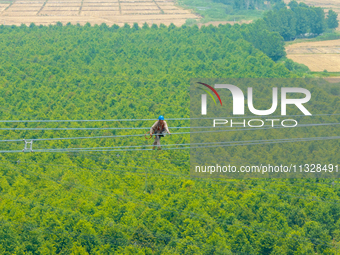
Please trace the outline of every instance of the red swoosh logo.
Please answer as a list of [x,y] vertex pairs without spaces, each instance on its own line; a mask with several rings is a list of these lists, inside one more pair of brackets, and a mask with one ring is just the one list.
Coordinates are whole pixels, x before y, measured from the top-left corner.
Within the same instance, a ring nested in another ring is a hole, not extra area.
[[222,107],[222,102],[219,95],[215,89],[209,85],[201,82],[198,82],[198,83],[203,85],[207,87],[215,93],[219,100]]

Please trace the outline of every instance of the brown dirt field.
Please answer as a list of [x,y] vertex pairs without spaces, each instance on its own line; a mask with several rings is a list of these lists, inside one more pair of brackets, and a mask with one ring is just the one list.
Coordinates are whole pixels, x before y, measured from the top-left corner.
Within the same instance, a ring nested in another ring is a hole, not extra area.
[[340,48],[333,48],[323,47],[319,47],[317,48],[312,48],[292,49],[286,50],[287,54],[340,54]]
[[91,3],[106,4],[112,4],[110,3],[115,4],[119,4],[118,0],[114,1],[105,1],[91,0],[84,0],[83,4],[84,3]]
[[64,5],[65,4],[81,4],[82,2],[83,1],[75,0],[77,1],[72,1],[62,2],[64,1],[52,2],[48,1],[47,3],[56,4]]
[[[69,21],[73,24],[84,24],[88,22],[92,24],[100,24],[105,23],[109,25],[117,24],[120,25],[127,23],[131,25],[136,22],[142,26],[145,22],[150,25],[155,24],[160,25],[161,23],[168,25],[172,23],[178,26],[183,25],[188,18],[195,19],[200,18],[191,12],[175,6],[172,1],[157,1],[164,13],[159,8],[152,0],[119,0],[84,0],[80,13],[81,0],[55,0],[47,1],[45,7],[40,11],[44,2],[40,0],[35,1],[31,0],[26,1],[20,0],[4,11],[9,5],[7,4],[0,7],[3,11],[0,15],[0,24],[13,25],[19,25],[23,23],[27,25],[33,22],[37,25],[43,25],[54,24],[59,21],[66,25]],[[118,11],[121,7],[121,13]],[[164,5],[164,11],[162,8]]]
[[79,2],[83,2],[80,0],[60,0],[56,1],[49,1],[47,2],[56,3],[70,3]]
[[[75,25],[77,24],[84,25],[88,22],[93,25],[96,24],[101,25],[99,24],[105,23],[109,26],[116,24],[122,27],[126,22],[131,26],[136,22],[141,27],[145,22],[149,24],[150,27],[153,24],[163,24],[168,26],[172,23],[177,26],[180,26],[186,22],[186,18],[182,19],[178,19],[178,17],[168,19],[164,19],[164,17],[160,19],[149,18],[156,15],[132,15],[126,21],[125,18],[129,15],[121,15],[111,16],[113,15],[103,16],[102,15],[97,17],[95,16],[35,16],[29,17],[30,16],[11,17],[6,17],[12,24],[17,25],[25,24],[28,25],[32,22],[38,25],[44,25],[55,24],[61,20],[63,25],[65,25],[69,22]],[[122,23],[122,16],[125,20]],[[0,19],[0,24],[4,21]],[[139,19],[133,18],[137,16]]]
[[120,0],[120,3],[133,3],[131,4],[136,3],[140,3],[138,4],[147,3],[153,3],[153,1],[151,0],[132,0],[134,1],[128,0]]
[[13,4],[11,7],[11,8],[16,7],[40,7],[44,4],[42,3],[38,4]]
[[39,11],[41,7],[27,8],[23,7],[19,8],[13,8],[11,7],[7,9],[6,12],[35,12]]
[[135,3],[142,4],[146,4],[152,2],[150,3],[154,3],[154,1],[152,0],[118,0],[122,3]]
[[132,8],[136,6],[158,6],[154,3],[152,2],[148,2],[146,3],[120,3],[120,6],[128,8],[132,7],[130,8]]
[[9,5],[10,4],[1,4],[0,7],[0,12],[1,12],[6,9]]
[[27,1],[16,1],[13,5],[19,4],[32,5],[38,4],[42,4],[45,2],[43,1],[35,1],[31,2]]
[[340,72],[340,40],[329,40],[327,41],[322,41],[310,42],[298,43],[290,45],[286,47],[287,57],[295,61],[296,62],[304,64],[309,67],[311,71],[321,71],[326,70],[330,72]]
[[172,3],[158,3],[157,2],[158,6],[163,7],[171,6],[172,7],[176,8],[180,8],[183,9],[180,7],[178,7]]
[[310,47],[340,47],[340,39],[336,40],[329,40],[321,41],[309,42],[305,42],[293,44],[288,46],[287,49],[297,48]]
[[44,4],[42,3],[37,3],[31,4],[23,3],[17,4],[19,3],[15,3],[13,4],[12,4],[10,8],[17,7],[32,7],[41,6]]
[[137,2],[139,3],[120,3],[121,6],[130,7],[132,8],[136,6],[157,6],[156,4],[152,2],[143,3]]
[[156,5],[152,6],[143,6],[138,5],[134,6],[128,6],[130,7],[121,6],[121,9],[125,11],[127,10],[131,11],[138,10],[159,10],[159,9]]
[[138,14],[142,15],[149,14],[159,14],[162,12],[159,10],[132,10],[126,11],[122,10],[122,12],[121,10],[122,14],[134,15],[138,15]]
[[74,16],[79,14],[79,10],[75,11],[41,11],[39,14],[39,16]]
[[67,5],[76,4],[80,4],[83,2],[78,0],[76,1],[69,1],[65,2],[59,1],[61,2],[57,1],[59,2],[51,2],[49,1],[45,4],[52,4]]
[[94,8],[95,7],[118,7],[119,9],[119,4],[117,3],[83,3],[83,7],[90,7]]
[[20,16],[18,17],[23,16],[34,16],[38,13],[36,12],[7,12],[2,15],[4,16],[12,16],[16,17]]
[[[152,15],[122,15],[119,17],[111,17],[112,22],[113,21],[115,21],[125,23],[133,24],[135,22],[140,23],[138,22],[143,22],[145,20],[153,21],[153,23],[157,24],[161,24],[160,23],[155,21],[169,20],[173,21],[177,19],[185,20],[189,18],[193,18],[197,17],[193,14],[183,14],[179,15],[173,14],[154,14]],[[110,17],[106,17],[109,18],[110,18]]]
[[111,11],[119,11],[119,7],[87,7],[83,6],[82,9],[82,11],[98,11],[96,12],[100,11],[98,12]]
[[165,14],[190,14],[191,12],[187,10],[163,10]]
[[179,8],[175,6],[161,6],[160,4],[160,8],[164,10],[175,10],[173,9],[178,10]]
[[44,7],[42,10],[42,12],[45,11],[43,12],[48,11],[79,11],[80,7],[80,5],[77,7]]
[[82,11],[81,14],[83,16],[95,16],[110,15],[119,15],[119,11],[105,11],[107,12],[99,11]]
[[304,64],[309,67],[311,71],[321,72],[322,71],[326,70],[329,72],[339,72],[340,70],[340,55],[338,54],[295,54],[291,55],[286,56],[296,62]]
[[62,4],[52,3],[46,3],[44,7],[46,8],[47,7],[76,7],[81,6],[81,5],[80,1],[79,3],[75,2],[77,3]]

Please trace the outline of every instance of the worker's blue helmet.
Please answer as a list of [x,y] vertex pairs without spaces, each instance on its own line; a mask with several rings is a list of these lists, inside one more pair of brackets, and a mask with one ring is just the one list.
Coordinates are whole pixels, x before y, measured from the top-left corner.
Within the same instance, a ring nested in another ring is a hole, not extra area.
[[161,114],[158,118],[160,120],[164,120],[164,118]]

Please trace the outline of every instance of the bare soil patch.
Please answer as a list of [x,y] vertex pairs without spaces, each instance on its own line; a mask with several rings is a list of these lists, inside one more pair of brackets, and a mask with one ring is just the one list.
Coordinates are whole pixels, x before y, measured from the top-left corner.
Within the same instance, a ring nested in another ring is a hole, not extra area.
[[33,22],[37,25],[41,25],[55,24],[59,21],[66,25],[69,21],[73,24],[84,24],[88,22],[92,24],[100,24],[105,23],[109,25],[117,24],[122,26],[125,22],[131,25],[136,22],[140,25],[147,23],[150,25],[155,24],[159,25],[162,24],[168,25],[172,23],[178,26],[183,25],[187,19],[199,19],[200,17],[187,10],[178,7],[171,1],[157,1],[157,5],[151,0],[116,0],[83,0],[51,0],[46,2],[39,0],[35,1],[31,0],[19,0],[7,9],[10,4],[4,4],[0,5],[0,24],[12,25],[19,25],[23,23],[27,25]]
[[72,6],[62,7],[45,7],[41,10],[44,11],[79,11],[80,7],[80,5],[78,6],[73,7],[75,6],[70,7]]
[[45,8],[48,7],[53,7],[57,8],[62,7],[76,7],[81,6],[81,2],[76,2],[74,3],[61,4],[59,3],[47,3],[45,4]]
[[40,10],[41,7],[25,7],[11,8],[11,7],[5,11],[8,12],[32,12],[36,11],[36,12]]
[[13,5],[22,4],[29,4],[27,5],[36,4],[41,4],[45,2],[41,0],[37,1],[9,1],[12,2]]
[[2,15],[11,17],[14,16],[16,17],[21,16],[34,16],[38,13],[36,12],[6,12]]
[[119,9],[119,4],[117,3],[90,3],[86,2],[88,3],[83,3],[83,7],[89,7],[93,8],[102,7],[118,7]]
[[127,10],[131,11],[136,10],[159,10],[159,8],[155,5],[149,5],[145,6],[141,5],[129,6],[125,6],[121,5],[122,10]]
[[322,71],[326,70],[330,72],[340,72],[340,40],[327,40],[329,41],[306,42],[293,44],[286,47],[287,57],[291,59],[296,62],[304,64],[309,67],[311,71]]
[[173,5],[169,5],[161,6],[160,4],[160,8],[164,10],[176,10],[180,9],[175,6]]
[[109,6],[105,7],[91,7],[83,6],[82,9],[82,11],[97,11],[101,12],[112,11],[119,11],[119,7],[118,6],[116,7]]
[[40,13],[40,16],[77,16],[79,14],[79,10],[75,11],[46,11],[42,10]]
[[130,7],[132,8],[136,6],[156,6],[156,4],[152,2],[142,3],[144,4],[140,3],[130,3],[122,2],[119,4],[123,7],[127,7],[130,8]]
[[159,10],[131,10],[125,11],[127,10],[122,10],[122,14],[127,14],[131,15],[132,14],[136,15],[141,14],[158,14],[162,12]]
[[325,70],[329,72],[339,72],[340,70],[340,55],[338,54],[297,54],[289,55],[289,54],[286,56],[296,62],[304,64],[309,67],[311,71],[321,72]]
[[93,11],[82,11],[81,14],[83,16],[95,16],[110,15],[110,16],[113,15],[119,15],[119,11],[95,11],[91,10]]
[[44,4],[42,3],[37,3],[31,4],[23,3],[19,4],[15,3],[13,4],[8,8],[15,8],[20,7],[18,8],[23,7],[36,7],[41,6]]

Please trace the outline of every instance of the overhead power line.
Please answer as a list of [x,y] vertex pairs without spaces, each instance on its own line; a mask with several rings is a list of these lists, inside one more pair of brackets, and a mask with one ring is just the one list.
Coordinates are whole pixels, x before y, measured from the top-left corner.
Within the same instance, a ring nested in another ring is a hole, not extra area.
[[[0,123],[23,123],[21,122],[28,123],[32,123],[36,122],[40,123],[47,122],[113,122],[134,121],[155,121],[158,119],[100,119],[96,120],[1,120]],[[226,119],[231,118],[254,118],[254,116],[230,117],[222,117],[202,118],[168,118],[165,120],[186,120],[213,119],[218,119],[222,118]],[[340,114],[313,114],[312,116],[308,116],[308,117],[319,116],[339,116]],[[283,117],[304,117],[306,115],[287,115]],[[259,118],[263,117],[268,118],[268,116],[256,116]],[[270,116],[273,117],[281,117],[283,116]]]
[[[103,136],[81,137],[77,137],[55,138],[38,138],[28,139],[26,140],[41,141],[64,140],[83,139],[92,139],[113,138],[134,137],[141,137],[145,135],[146,134],[134,134],[132,135],[121,135]],[[276,127],[268,127],[262,128],[264,127],[252,128],[244,128],[230,129],[230,128],[222,130],[212,130],[204,131],[186,132],[182,132],[172,133],[172,135],[190,134],[201,133],[209,133],[224,132],[245,131],[250,131],[263,130],[270,129],[287,128],[282,126],[278,126]],[[301,127],[320,126],[324,126],[339,125],[340,123],[320,123],[318,124],[299,124],[295,127],[293,128]],[[4,140],[0,140],[0,142],[21,142],[24,140],[22,139],[8,139]],[[214,126],[209,128],[214,129]]]
[[[170,150],[193,149],[209,148],[218,147],[226,147],[237,146],[258,145],[275,144],[279,143],[302,142],[322,140],[331,140],[340,139],[340,136],[335,136],[333,137],[322,137],[302,138],[284,139],[262,140],[245,141],[229,142],[202,143],[200,143],[194,145],[203,144],[207,145],[193,147],[189,146],[193,144],[182,144],[164,145],[167,146],[179,146],[183,145],[183,146],[190,145],[185,147],[173,148],[166,148],[163,150]],[[32,150],[35,152],[96,152],[119,151],[149,151],[153,149],[118,149],[123,147],[108,147],[76,148],[54,149],[40,149]],[[15,153],[24,152],[21,150],[12,150],[8,151],[0,151],[0,153]],[[221,143],[225,145],[215,145]],[[225,143],[229,143],[226,146]],[[142,145],[137,147],[144,146]],[[125,146],[128,147],[130,146]]]
[[[180,146],[201,145],[225,144],[243,144],[250,143],[248,144],[257,143],[263,143],[279,141],[297,141],[295,142],[302,141],[323,140],[327,140],[340,139],[340,136],[335,136],[333,137],[317,137],[299,138],[281,139],[261,140],[257,140],[237,141],[217,142],[194,143],[173,144],[170,144],[160,145],[161,147]],[[126,148],[147,147],[154,147],[154,145],[136,145],[134,146],[125,146],[105,147],[93,147],[88,149],[105,149]],[[72,150],[85,150],[88,148],[72,148]],[[64,149],[49,149],[52,151],[62,150]]]

